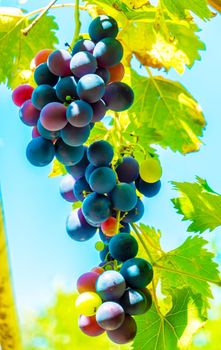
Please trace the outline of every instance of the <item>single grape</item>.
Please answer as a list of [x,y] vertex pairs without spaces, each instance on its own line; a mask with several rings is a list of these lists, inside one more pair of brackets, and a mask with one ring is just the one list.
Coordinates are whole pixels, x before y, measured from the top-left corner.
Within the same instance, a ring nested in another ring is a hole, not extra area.
[[110,79],[110,75],[109,70],[103,67],[98,67],[95,72],[96,75],[100,76],[103,80],[106,85],[108,83]]
[[156,158],[149,158],[147,159],[142,161],[140,165],[140,176],[142,180],[149,183],[153,183],[158,182],[162,175],[162,169],[159,160]]
[[113,38],[104,38],[97,43],[94,49],[93,54],[94,56],[97,60],[99,67],[110,68],[108,67],[114,66],[120,62],[123,56],[123,48],[120,42],[117,40]]
[[85,292],[81,294],[80,294],[76,300],[75,304],[76,310],[79,314],[82,314],[86,316],[91,316],[95,315],[97,310],[102,303],[102,301],[98,294],[97,294],[93,292]]
[[150,292],[147,288],[142,288],[138,291],[141,293],[141,291],[144,295],[146,299],[146,303],[147,301],[145,312],[147,312],[152,306],[152,296]]
[[140,290],[137,290],[129,288],[130,289],[127,289],[122,297],[119,302],[120,304],[123,308],[125,312],[126,313],[132,315],[140,315],[146,313],[151,306],[152,302],[152,299],[151,294],[144,293]]
[[34,126],[32,130],[32,138],[35,138],[41,136],[41,135],[38,130],[37,126]]
[[126,215],[123,219],[122,218],[123,222],[130,223],[139,221],[143,216],[144,214],[144,210],[145,210],[143,202],[138,198],[136,206],[130,211],[126,214]]
[[82,146],[87,140],[90,134],[90,126],[88,125],[85,126],[80,128],[81,127],[75,127],[69,124],[67,124],[65,128],[61,130],[61,137],[65,144],[66,144],[69,146],[77,147],[78,146]]
[[88,149],[87,153],[88,159],[92,165],[97,166],[108,166],[111,162],[113,158],[114,154],[113,148],[111,144],[106,141],[102,141],[96,141],[89,146]]
[[110,240],[109,247],[110,253],[113,258],[118,260],[121,261],[125,261],[129,259],[133,258],[137,255],[138,251],[138,244],[135,238],[128,233],[120,233],[116,235]]
[[73,192],[74,190],[74,196],[78,199],[76,200],[82,201],[84,200],[87,194],[92,192],[92,191],[84,176],[78,179],[77,179],[74,185]]
[[60,188],[59,186],[61,196],[67,201],[70,202],[76,202],[77,200],[75,196],[74,195],[73,190],[75,182],[75,180],[71,175],[67,174],[68,175],[63,176],[60,183]]
[[58,102],[58,98],[57,98],[55,90],[52,86],[48,85],[41,85],[34,89],[32,96],[32,102],[36,109],[41,110],[43,107],[52,102]]
[[80,100],[76,100],[70,104],[69,105],[66,112],[66,116],[68,121],[72,126],[79,127],[83,127],[87,125],[91,122],[93,115],[93,110],[90,104],[84,101]]
[[153,197],[159,193],[161,186],[161,182],[160,180],[154,183],[150,183],[143,181],[139,176],[138,178],[135,182],[136,187],[138,191],[146,197],[150,197],[149,198]]
[[92,40],[86,39],[81,39],[76,42],[72,51],[72,55],[73,55],[81,51],[86,51],[90,53],[94,53],[93,52],[95,45]]
[[102,232],[105,236],[105,238],[107,237],[111,237],[117,234],[118,226],[118,222],[116,218],[115,217],[111,217],[106,220],[106,221],[101,224],[101,228]]
[[100,100],[94,103],[91,103],[91,106],[93,110],[93,114],[92,121],[94,123],[99,121],[105,116],[107,109],[107,108],[103,100]]
[[122,182],[130,183],[136,180],[139,175],[139,165],[135,158],[128,156],[130,157],[123,157],[120,164],[117,166],[116,171],[119,181]]
[[31,67],[29,67],[33,70],[41,64],[47,62],[48,57],[53,51],[53,49],[44,49],[40,51],[39,51],[34,58],[31,63]]
[[84,153],[84,149],[83,146],[75,147],[73,147],[69,146],[60,139],[58,139],[55,144],[55,153],[56,157],[58,160],[59,161],[65,165],[69,165],[68,166],[77,164],[83,157]]
[[99,274],[98,274],[95,272],[87,272],[80,276],[77,281],[77,289],[79,293],[88,292],[96,292],[96,282],[98,278]]
[[111,214],[111,203],[109,199],[103,195],[100,195],[95,193],[91,193],[84,199],[82,207],[83,215],[84,215],[86,219],[95,224],[99,224],[106,220]]
[[108,302],[104,302],[98,309],[96,315],[96,320],[100,327],[101,327],[106,330],[114,330],[118,328],[123,324],[125,317],[124,309],[123,309],[121,305],[115,302],[109,301]]
[[126,314],[125,317],[125,319],[123,323],[118,329],[110,331],[107,331],[107,334],[110,340],[115,343],[118,344],[125,344],[131,342],[135,337],[137,332],[137,328],[135,320],[131,316]]
[[124,277],[128,285],[132,288],[138,289],[146,287],[152,280],[153,278],[153,271],[152,266],[147,260],[140,258],[133,258],[124,262],[121,268],[120,272]]
[[109,16],[105,15],[101,15],[97,17],[91,22],[91,23],[89,27],[89,34],[92,40],[96,42],[104,38],[109,37],[114,38],[117,36],[118,32],[118,25],[115,19]]
[[58,131],[52,131],[48,130],[42,126],[41,122],[39,121],[41,120],[38,120],[37,125],[37,129],[40,135],[46,139],[51,140],[55,140],[59,138],[60,136],[60,132]]
[[81,242],[86,241],[92,238],[95,234],[97,229],[94,227],[88,224],[83,215],[81,209],[76,209],[71,212],[67,219],[66,226],[66,230],[68,234],[73,240]]
[[59,100],[63,102],[66,102],[68,97],[69,98],[72,100],[78,98],[77,91],[77,84],[76,79],[72,76],[66,76],[68,77],[64,77],[59,80],[56,86],[56,94]]
[[126,284],[124,278],[119,272],[112,270],[108,271],[106,271],[98,277],[96,285],[96,290],[97,292],[104,301],[111,301],[120,299],[121,297],[124,293],[126,288]]
[[136,205],[137,201],[137,197],[136,192],[134,188],[131,184],[123,183],[118,183],[110,194],[110,196],[114,209],[126,212],[132,210]]
[[66,168],[67,172],[73,176],[75,178],[79,178],[83,176],[84,176],[86,169],[89,164],[89,162],[87,158],[87,147],[84,146],[84,155],[83,157],[76,165],[72,166],[66,166]]
[[110,168],[106,167],[99,167],[92,172],[90,176],[89,181],[90,186],[94,192],[101,194],[107,193],[113,190],[115,186],[117,181],[115,172]]
[[108,84],[106,87],[105,92],[102,98],[106,104],[107,108],[112,110],[115,111],[123,111],[129,109],[133,103],[134,99],[134,95],[133,91],[130,86],[124,83],[120,82],[115,82]]
[[34,75],[34,79],[37,85],[47,84],[48,85],[53,86],[57,84],[59,77],[50,72],[50,71],[48,68],[47,63],[41,63],[35,70]]
[[89,164],[86,169],[85,172],[85,177],[88,183],[89,183],[89,179],[91,174],[94,170],[98,168],[98,167],[95,166],[90,163]]
[[54,147],[51,141],[47,140],[40,136],[39,137],[32,139],[32,140],[28,145],[26,150],[26,154],[27,158],[32,165],[37,166],[39,167],[48,165],[53,159],[55,154]]
[[40,116],[40,121],[43,127],[44,127],[48,130],[53,131],[58,131],[62,129],[66,126],[68,122],[66,116],[66,107],[61,103],[55,102],[51,102],[46,105],[41,111]]
[[101,99],[105,91],[105,84],[102,78],[95,74],[87,74],[80,78],[78,82],[77,87],[77,92],[79,97],[87,102],[92,103],[94,103]]
[[22,106],[24,102],[31,99],[34,89],[33,87],[27,84],[24,84],[17,87],[13,90],[12,97],[13,103],[17,106]]
[[110,75],[109,83],[114,82],[118,82],[122,80],[124,76],[125,72],[124,65],[121,63],[119,63],[116,65],[108,68]]
[[39,110],[36,109],[32,103],[32,101],[30,100],[26,100],[20,108],[19,112],[19,116],[22,122],[27,125],[30,126],[36,126],[39,118],[40,114]]
[[76,77],[80,78],[85,75],[88,74],[94,74],[97,68],[97,62],[95,57],[90,53],[86,51],[82,51],[77,53],[72,57],[70,64],[70,68],[72,72]]
[[88,316],[80,315],[78,322],[78,325],[82,332],[87,335],[93,337],[99,336],[100,335],[104,333],[104,329],[99,326],[96,321],[96,317],[94,316]]
[[47,64],[50,71],[54,74],[58,76],[67,76],[72,75],[72,73],[70,69],[70,62],[72,57],[68,51],[64,50],[54,50],[49,56],[47,60]]

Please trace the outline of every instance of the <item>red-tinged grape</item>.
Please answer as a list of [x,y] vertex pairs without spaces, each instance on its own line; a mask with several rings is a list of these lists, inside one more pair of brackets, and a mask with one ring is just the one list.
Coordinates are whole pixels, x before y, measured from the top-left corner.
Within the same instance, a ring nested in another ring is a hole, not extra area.
[[67,145],[75,147],[83,145],[87,140],[90,134],[90,125],[87,125],[83,127],[75,127],[71,125],[68,123],[65,128],[61,130],[61,137],[62,139]]
[[98,279],[96,285],[96,290],[97,292],[104,301],[111,301],[120,299],[124,293],[126,289],[126,283],[124,278],[119,272],[112,270],[108,271],[106,271],[98,277]]
[[84,149],[83,146],[75,147],[73,147],[69,146],[60,139],[58,139],[55,144],[55,153],[56,157],[58,160],[59,161],[65,165],[69,165],[68,166],[77,164],[83,157],[84,153]]
[[140,289],[145,287],[152,281],[153,277],[153,270],[152,266],[147,260],[140,258],[133,258],[124,262],[121,268],[120,272],[124,277],[127,283],[131,288]]
[[104,302],[98,309],[96,315],[96,320],[100,327],[101,327],[107,331],[110,330],[114,330],[119,328],[123,323],[124,322],[125,316],[124,310],[121,305],[115,302],[109,301],[108,302]]
[[114,188],[116,184],[117,181],[115,172],[110,168],[108,167],[99,167],[92,172],[90,176],[89,181],[90,186],[94,192],[101,194],[107,193],[111,192]]
[[82,209],[76,209],[71,212],[67,219],[66,226],[66,230],[69,236],[74,240],[80,242],[86,241],[90,239],[95,235],[97,228],[90,225],[85,219],[82,213]]
[[58,76],[63,76],[61,77],[72,75],[72,73],[70,69],[70,62],[72,57],[70,53],[68,51],[64,50],[55,50],[48,56],[47,63],[49,70],[54,74]]
[[113,258],[123,262],[136,256],[138,252],[138,244],[136,240],[133,236],[128,233],[120,233],[116,235],[110,240],[109,247],[109,249],[110,253]]
[[41,135],[38,130],[37,127],[38,126],[34,126],[32,130],[32,138],[35,138],[41,136]]
[[111,217],[106,220],[106,221],[101,224],[101,227],[102,231],[107,238],[115,235],[119,232],[117,232],[118,226],[118,222],[116,218],[112,217]]
[[32,96],[32,102],[36,109],[41,110],[43,107],[52,102],[58,102],[58,98],[57,98],[55,90],[52,86],[48,85],[39,85],[38,87],[34,89]]
[[101,15],[97,17],[91,22],[91,23],[89,27],[89,34],[92,40],[96,42],[104,38],[109,37],[114,38],[117,36],[118,32],[118,25],[115,19],[109,16],[105,15]]
[[77,53],[72,57],[70,64],[70,68],[72,72],[76,77],[80,78],[85,75],[88,74],[94,74],[97,68],[97,62],[95,57],[90,53],[86,51],[82,51]]
[[85,292],[81,294],[80,294],[76,300],[75,304],[76,310],[79,314],[82,314],[86,316],[91,316],[95,315],[97,310],[102,303],[102,301],[98,294],[97,294],[93,292]]
[[48,68],[47,63],[41,63],[35,70],[34,75],[34,79],[37,85],[47,84],[48,85],[53,86],[57,84],[59,77],[50,72],[50,71]]
[[161,182],[160,180],[154,183],[150,183],[143,181],[139,176],[135,182],[136,187],[138,191],[146,197],[150,198],[153,197],[159,193],[161,186]]
[[40,51],[39,51],[32,61],[31,63],[31,67],[29,67],[33,70],[41,64],[47,62],[48,57],[53,51],[53,49],[44,49]]
[[77,84],[76,79],[72,76],[66,76],[68,77],[64,77],[59,80],[56,86],[56,94],[59,100],[63,102],[66,102],[68,98],[69,99],[73,100],[74,99],[78,99],[77,90]]
[[104,220],[105,222],[109,216],[110,218],[111,212],[111,203],[109,199],[106,196],[94,193],[91,193],[85,198],[83,202],[82,209],[83,214],[87,220],[92,223],[96,225],[97,224],[101,224]]
[[99,66],[101,67],[108,68],[117,64],[120,62],[123,56],[123,48],[120,42],[117,40],[113,38],[105,38],[101,40],[96,44],[96,45],[93,52],[94,57],[96,58]]
[[94,269],[93,267],[91,271],[94,272],[95,272],[99,275],[101,275],[105,270],[101,267],[94,267]]
[[125,317],[125,319],[123,323],[118,329],[110,331],[107,331],[107,334],[110,340],[115,343],[118,344],[126,344],[132,341],[135,337],[137,332],[137,328],[135,320],[130,315],[126,314]]
[[77,289],[79,293],[88,292],[88,291],[95,292],[96,292],[96,282],[99,276],[99,274],[95,272],[87,272],[80,276],[77,281]]
[[60,188],[59,186],[61,196],[67,201],[72,203],[77,201],[76,197],[74,195],[73,190],[75,182],[75,180],[71,175],[67,174],[68,175],[63,176],[60,183]]
[[26,150],[26,154],[27,158],[32,165],[40,167],[48,165],[53,159],[55,154],[53,143],[51,141],[47,140],[40,136],[41,137],[34,138],[28,145]]
[[103,67],[98,67],[95,72],[96,75],[100,76],[103,80],[105,84],[109,83],[110,77],[110,75],[109,70]]
[[89,164],[89,162],[87,158],[87,148],[88,147],[84,146],[84,155],[82,159],[76,165],[72,166],[66,166],[66,168],[67,172],[73,176],[73,177],[77,179],[85,175],[85,173],[86,169]]
[[84,101],[80,100],[75,100],[77,101],[74,101],[70,104],[69,105],[66,112],[66,116],[68,121],[72,126],[79,127],[83,127],[87,125],[91,122],[93,115],[93,110],[90,104]]
[[101,99],[105,91],[105,84],[102,78],[99,76],[95,74],[87,74],[85,75],[79,79],[77,86],[77,92],[80,99],[85,100],[85,101],[90,103],[94,103]]
[[80,315],[78,322],[79,327],[83,333],[89,336],[94,337],[98,336],[104,333],[105,332],[104,329],[99,326],[96,321],[96,317],[94,316],[88,316]]
[[34,88],[31,86],[27,84],[24,84],[19,86],[14,89],[12,95],[12,99],[15,105],[20,107],[21,106],[22,106],[24,102],[31,99]]
[[121,81],[123,79],[125,72],[124,65],[121,63],[119,63],[116,65],[108,68],[110,75],[109,83],[114,82]]
[[75,197],[80,201],[83,201],[87,194],[92,192],[92,191],[84,176],[76,180],[75,184],[73,189]]
[[89,146],[88,149],[87,153],[88,159],[92,165],[97,166],[108,166],[112,160],[114,155],[113,148],[111,144],[106,141],[102,141],[104,140],[100,141],[96,141]]
[[135,181],[138,178],[139,174],[139,165],[135,158],[128,156],[130,157],[123,157],[120,163],[116,168],[116,172],[118,176],[119,181],[122,182],[130,183]]
[[41,120],[38,120],[37,125],[37,129],[41,136],[45,138],[46,139],[54,141],[58,139],[60,136],[60,132],[58,131],[51,131],[43,127],[40,121]]
[[66,108],[62,103],[56,102],[51,102],[46,105],[41,111],[40,116],[40,121],[43,126],[44,127],[48,130],[53,131],[58,131],[62,129],[66,126],[68,122],[66,116]]
[[105,116],[107,109],[107,108],[103,100],[100,100],[94,103],[91,103],[91,106],[93,110],[93,114],[92,121],[93,123],[98,122]]
[[134,95],[133,91],[130,86],[124,83],[120,82],[115,82],[108,84],[106,87],[105,92],[102,98],[106,104],[108,108],[114,111],[118,111],[118,112],[126,110],[130,108],[133,103],[134,99]]
[[122,220],[123,222],[130,223],[139,221],[143,216],[144,214],[144,210],[145,210],[143,202],[138,198],[136,206],[130,211],[126,214]]
[[123,183],[118,183],[110,194],[110,198],[112,202],[114,209],[122,211],[127,212],[133,209],[136,205],[137,201],[137,197],[135,189],[131,184]]
[[103,243],[108,245],[111,238],[111,236],[108,236],[103,233],[100,227],[99,229],[99,233],[100,239],[101,239]]
[[23,104],[20,108],[19,112],[19,116],[22,122],[27,125],[30,126],[36,126],[40,115],[40,111],[35,108],[31,100],[27,100],[27,101],[23,103]]
[[92,40],[86,39],[81,39],[76,42],[72,51],[72,55],[73,55],[81,51],[86,51],[90,53],[94,53],[93,52],[95,45]]

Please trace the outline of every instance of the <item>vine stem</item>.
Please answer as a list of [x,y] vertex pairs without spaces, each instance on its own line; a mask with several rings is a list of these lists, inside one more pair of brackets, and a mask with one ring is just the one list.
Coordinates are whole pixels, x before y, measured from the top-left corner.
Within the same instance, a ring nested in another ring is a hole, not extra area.
[[31,24],[24,29],[22,30],[22,34],[26,36],[31,30],[39,21],[47,12],[56,2],[58,0],[52,0],[40,13]]
[[[71,3],[67,3],[63,4],[58,4],[51,6],[51,9],[67,8],[75,8],[76,5]],[[26,18],[34,16],[34,15],[39,13],[40,12],[41,12],[46,8],[42,7],[44,8],[40,8],[32,11],[24,15],[25,18],[26,16]],[[79,5],[79,9],[81,10],[85,10],[86,8],[86,6],[83,6]]]
[[75,30],[73,39],[70,46],[71,48],[72,50],[73,48],[73,47],[76,42],[79,38],[80,31],[81,27],[80,15],[79,0],[76,0],[75,3],[74,17],[75,23]]

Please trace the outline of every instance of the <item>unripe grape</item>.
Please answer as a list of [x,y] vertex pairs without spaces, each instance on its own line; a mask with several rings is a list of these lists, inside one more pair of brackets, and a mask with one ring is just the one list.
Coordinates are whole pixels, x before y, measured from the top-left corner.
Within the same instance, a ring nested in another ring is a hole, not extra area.
[[142,161],[140,165],[140,175],[141,179],[149,183],[153,183],[158,181],[161,178],[162,174],[162,169],[159,160],[155,158],[149,158],[147,159]]
[[85,292],[81,294],[80,294],[77,299],[75,303],[76,311],[80,314],[87,316],[91,316],[95,315],[97,310],[102,303],[102,300],[99,295],[93,292]]

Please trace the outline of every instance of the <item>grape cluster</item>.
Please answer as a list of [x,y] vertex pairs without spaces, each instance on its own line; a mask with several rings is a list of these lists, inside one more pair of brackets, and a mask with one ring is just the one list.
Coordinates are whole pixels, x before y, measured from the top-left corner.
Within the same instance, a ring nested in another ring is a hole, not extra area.
[[80,162],[85,154],[83,145],[89,137],[91,128],[104,117],[108,109],[115,111],[122,111],[127,109],[132,105],[134,98],[133,90],[122,81],[124,74],[124,67],[121,62],[123,55],[123,47],[116,37],[118,33],[118,26],[116,21],[111,17],[103,15],[94,19],[89,26],[89,34],[91,39],[82,39],[76,42],[71,54],[65,50],[43,50],[38,53],[31,63],[31,67],[34,71],[34,80],[37,85],[36,89],[26,84],[18,86],[13,92],[12,97],[15,104],[20,107],[20,118],[26,125],[33,126],[32,141],[27,145],[26,155],[31,164],[38,166],[44,166],[50,163],[55,156],[59,161],[67,166],[72,166]]

